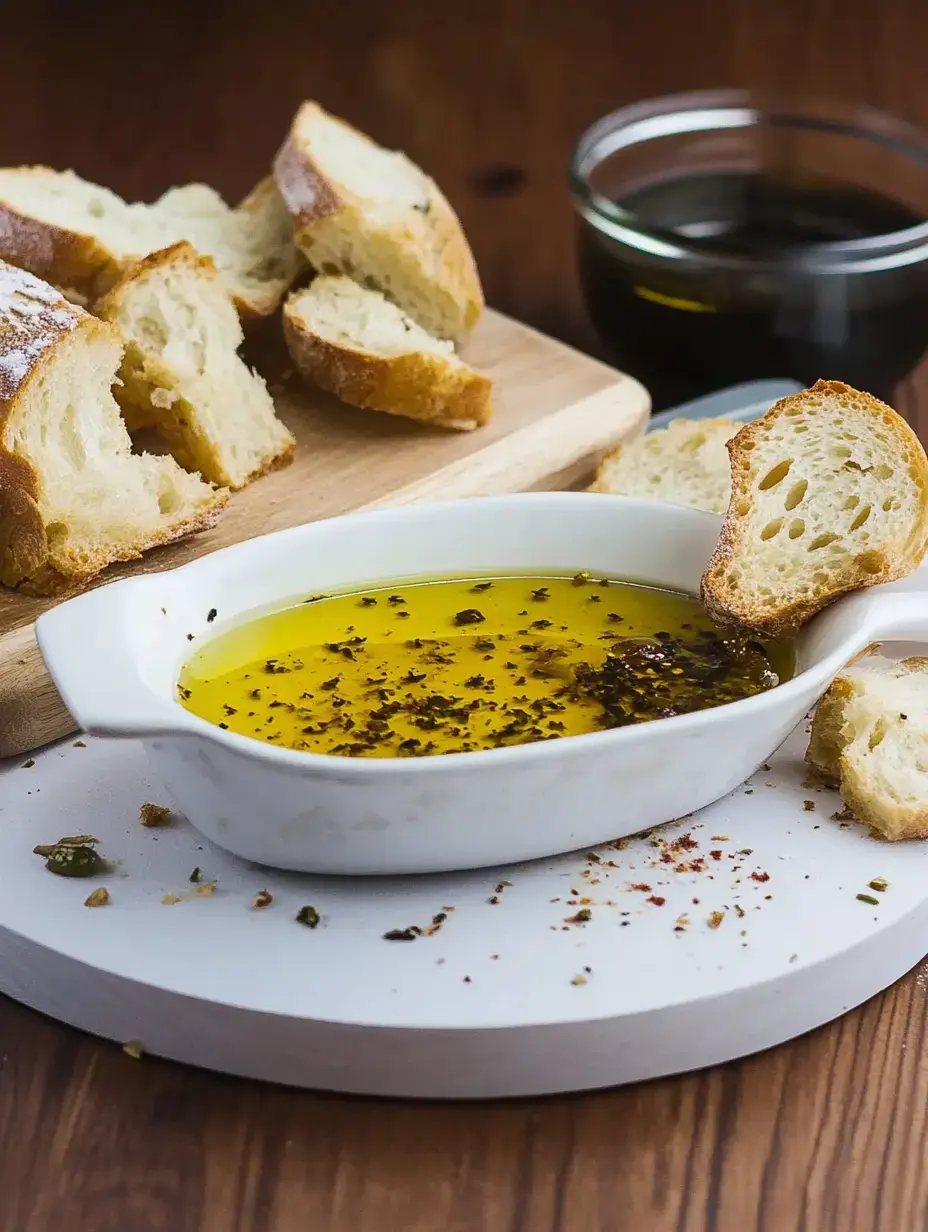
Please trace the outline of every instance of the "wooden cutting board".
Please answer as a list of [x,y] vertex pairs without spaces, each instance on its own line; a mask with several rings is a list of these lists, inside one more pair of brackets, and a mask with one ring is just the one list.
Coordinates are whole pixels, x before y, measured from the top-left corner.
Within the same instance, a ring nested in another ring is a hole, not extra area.
[[[470,434],[428,429],[404,419],[352,409],[309,387],[291,374],[276,321],[250,342],[250,359],[267,378],[280,414],[299,441],[293,464],[234,495],[220,523],[213,530],[147,554],[142,560],[108,569],[94,584],[176,566],[224,546],[293,525],[362,508],[518,491],[570,487],[586,478],[605,449],[641,434],[649,413],[649,395],[635,380],[500,314],[488,311],[467,347],[465,358],[492,377],[495,389],[494,417],[489,425]],[[77,730],[45,668],[35,639],[34,622],[54,602],[4,592],[0,597],[0,756],[19,755]]]

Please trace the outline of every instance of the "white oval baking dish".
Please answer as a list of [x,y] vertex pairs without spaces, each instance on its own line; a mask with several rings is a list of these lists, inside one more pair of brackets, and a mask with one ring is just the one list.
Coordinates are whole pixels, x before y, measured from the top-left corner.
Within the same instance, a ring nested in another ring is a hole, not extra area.
[[721,527],[717,516],[663,504],[595,494],[544,493],[411,506],[315,522],[229,547],[173,571],[116,582],[61,604],[38,621],[38,641],[50,672],[76,721],[92,734],[142,739],[154,770],[190,822],[211,840],[243,858],[280,868],[338,874],[389,874],[455,870],[521,861],[606,841],[691,813],[730,792],[763,763],[804,716],[846,661],[874,640],[923,638],[928,632],[928,596],[919,577],[844,598],[813,620],[798,640],[798,671],[793,679],[765,693],[717,708],[611,731],[485,752],[406,760],[357,760],[286,750],[222,730],[184,710],[175,698],[178,671],[199,641],[256,611],[318,593],[384,580],[513,571],[589,571],[694,592]]

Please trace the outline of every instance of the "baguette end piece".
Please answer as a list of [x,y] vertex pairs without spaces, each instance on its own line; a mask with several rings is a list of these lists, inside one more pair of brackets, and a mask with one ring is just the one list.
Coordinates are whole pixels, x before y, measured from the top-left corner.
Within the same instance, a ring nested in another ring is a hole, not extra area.
[[815,770],[838,786],[843,800],[856,818],[890,841],[928,838],[928,658],[918,656],[897,662],[872,653],[844,670],[834,681],[816,709],[806,758]]

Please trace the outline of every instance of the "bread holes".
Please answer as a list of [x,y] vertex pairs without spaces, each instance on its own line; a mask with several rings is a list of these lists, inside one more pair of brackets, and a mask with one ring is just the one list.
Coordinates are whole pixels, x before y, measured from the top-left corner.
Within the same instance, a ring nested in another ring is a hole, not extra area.
[[843,506],[845,510],[850,510],[856,508],[859,503],[859,496],[855,494],[851,494],[845,501]]
[[767,541],[778,535],[783,523],[783,519],[779,518],[770,522],[762,529],[760,537],[762,541]]
[[835,533],[826,532],[815,537],[808,545],[807,551],[812,552],[828,546],[838,540],[841,537]]
[[856,564],[866,573],[872,576],[878,575],[884,571],[885,565],[885,560],[881,552],[875,550],[871,550],[860,554],[857,558]]
[[760,491],[768,491],[775,487],[787,476],[792,465],[792,459],[788,459],[775,465],[760,482],[758,486]]
[[805,520],[797,518],[792,521],[789,528],[789,539],[794,540],[799,538],[804,534],[806,527]]
[[890,512],[898,507],[898,502],[892,498],[887,498],[883,503],[881,507],[884,512]]
[[885,718],[880,717],[875,722],[868,739],[868,749],[872,752],[883,740],[886,734],[887,722]]
[[859,529],[865,524],[869,517],[871,512],[872,506],[867,504],[859,511],[851,524],[850,529],[852,532]]
[[875,469],[874,474],[877,479],[883,481],[890,479],[894,473],[893,468],[884,463],[880,463]]
[[808,480],[802,479],[792,485],[786,497],[784,504],[785,510],[789,512],[796,508],[802,501],[806,493],[808,486]]

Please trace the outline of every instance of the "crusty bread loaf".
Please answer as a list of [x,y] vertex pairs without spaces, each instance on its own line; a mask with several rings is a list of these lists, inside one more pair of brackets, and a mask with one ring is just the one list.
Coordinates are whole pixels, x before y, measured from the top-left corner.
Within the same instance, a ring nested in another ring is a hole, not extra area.
[[400,415],[447,428],[470,430],[488,421],[491,413],[491,381],[456,357],[452,342],[433,338],[379,292],[368,290],[344,276],[320,276],[305,290],[293,293],[285,304],[283,319],[286,342],[297,369],[306,378],[349,404]]
[[731,486],[730,463],[726,443],[740,430],[740,423],[725,419],[680,420],[671,421],[666,428],[647,433],[630,444],[620,445],[604,457],[591,490],[645,499],[654,499],[722,514],[727,509]]
[[818,773],[839,787],[843,800],[855,816],[891,840],[928,838],[928,658],[912,658],[899,662],[872,654],[842,671],[817,707],[806,759]]
[[311,264],[319,273],[342,273],[384,293],[415,321],[435,337],[460,341],[478,321],[483,307],[483,295],[471,251],[455,213],[434,182],[402,153],[386,150],[310,101],[301,106],[274,164],[276,182],[293,218],[295,240]]
[[303,263],[292,242],[287,211],[271,180],[262,181],[235,211],[205,185],[190,185],[170,191],[156,204],[128,203],[107,189],[84,180],[70,171],[59,172],[43,167],[0,168],[0,258],[91,301],[106,292],[128,267],[150,253],[187,239],[203,254],[213,256],[243,317],[267,315],[275,310]]
[[911,428],[888,406],[837,381],[820,381],[811,389],[780,400],[760,419],[745,426],[728,444],[732,468],[732,496],[718,545],[701,580],[703,601],[712,618],[770,634],[790,633],[842,593],[907,576],[921,563],[928,537],[928,458]]
[[0,261],[0,581],[29,593],[58,593],[77,588],[111,562],[137,557],[146,549],[213,524],[228,496],[183,471],[172,458],[132,454],[131,442],[110,389],[124,349],[120,331],[68,302],[51,285]]
[[96,315],[119,326],[128,343],[120,372],[122,384],[113,390],[131,430],[153,425],[168,443],[177,462],[216,484],[236,488],[292,459],[295,440],[277,417],[263,380],[249,369],[236,352],[244,337],[237,313],[212,259],[200,256],[188,242],[152,254],[132,267],[95,307]]

